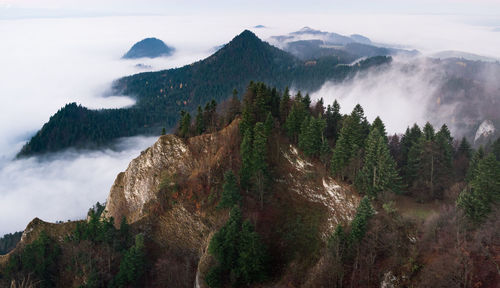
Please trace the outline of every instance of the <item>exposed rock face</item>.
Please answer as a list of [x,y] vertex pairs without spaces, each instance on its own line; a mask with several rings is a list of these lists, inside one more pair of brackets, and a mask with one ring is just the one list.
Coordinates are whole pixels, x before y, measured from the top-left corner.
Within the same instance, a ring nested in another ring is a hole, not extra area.
[[327,209],[327,225],[322,233],[326,236],[332,232],[336,225],[350,222],[353,218],[360,200],[359,196],[347,188],[338,184],[333,178],[327,174],[319,172],[317,166],[302,158],[298,151],[294,146],[290,145],[288,149],[281,152],[291,167],[287,168],[292,172],[283,175],[282,183],[286,183],[290,192],[294,192],[303,197],[308,201],[318,203],[324,205]]
[[147,202],[152,200],[157,197],[157,192],[162,179],[166,173],[186,173],[192,169],[192,155],[188,147],[183,140],[174,135],[166,135],[160,137],[154,145],[144,151],[130,163],[126,171],[119,174],[114,182],[107,200],[106,209],[106,216],[112,216],[118,222],[125,216],[130,224],[135,222],[145,215],[144,206]]
[[486,139],[490,136],[494,134],[496,131],[495,127],[492,121],[488,120],[484,120],[481,124],[477,130],[475,135],[474,142],[476,142],[480,139]]

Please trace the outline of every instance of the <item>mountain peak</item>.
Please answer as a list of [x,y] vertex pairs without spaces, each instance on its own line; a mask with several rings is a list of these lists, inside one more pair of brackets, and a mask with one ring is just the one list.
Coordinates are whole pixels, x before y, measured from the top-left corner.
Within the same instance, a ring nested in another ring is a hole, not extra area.
[[165,56],[168,56],[172,54],[174,50],[173,48],[166,45],[162,40],[155,38],[146,38],[134,44],[130,50],[121,58],[128,59],[142,58],[144,57],[149,58],[153,58]]
[[235,41],[256,41],[261,42],[263,41],[251,31],[246,29],[245,30],[232,39],[230,43],[234,42]]

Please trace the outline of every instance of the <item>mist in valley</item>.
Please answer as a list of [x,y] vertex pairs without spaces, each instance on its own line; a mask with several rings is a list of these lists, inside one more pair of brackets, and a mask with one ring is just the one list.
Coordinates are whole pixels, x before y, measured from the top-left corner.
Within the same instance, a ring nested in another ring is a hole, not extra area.
[[[305,15],[293,14],[285,19],[278,19],[272,14],[249,14],[245,15],[205,16],[137,16],[61,18],[0,20],[0,34],[3,42],[0,48],[0,95],[2,102],[0,109],[0,235],[24,229],[30,220],[37,217],[47,221],[53,221],[83,218],[89,207],[98,201],[104,202],[118,172],[125,170],[129,162],[155,141],[157,137],[134,137],[122,139],[112,149],[106,148],[96,151],[82,151],[70,150],[39,157],[15,160],[15,155],[26,141],[59,109],[67,103],[74,102],[93,109],[126,107],[134,104],[133,95],[108,95],[112,81],[126,75],[182,66],[209,56],[214,48],[228,42],[245,29],[251,29],[263,40],[298,30],[304,26],[348,35],[361,34],[378,43],[385,43],[419,50],[424,54],[442,50],[461,50],[499,58],[500,36],[491,26],[473,25],[458,17],[379,15]],[[389,69],[370,71],[342,84],[325,83],[321,89],[311,94],[314,99],[323,98],[328,105],[338,98],[344,113],[349,113],[357,102],[361,104],[370,121],[377,115],[382,117],[390,133],[401,132],[413,123],[422,124],[429,120],[440,126],[445,118],[435,118],[437,114],[451,117],[456,108],[454,103],[440,107],[439,113],[429,112],[429,106],[436,102],[435,94],[442,85],[443,73],[424,60],[408,60],[396,58]],[[120,60],[121,56],[136,42],[147,37],[157,37],[176,49],[174,56],[158,59]],[[252,29],[256,24],[263,24],[268,28]],[[144,64],[148,69],[137,68],[136,64]],[[393,26],[394,21],[400,21],[398,27]],[[406,68],[410,65],[416,69],[411,71]]]

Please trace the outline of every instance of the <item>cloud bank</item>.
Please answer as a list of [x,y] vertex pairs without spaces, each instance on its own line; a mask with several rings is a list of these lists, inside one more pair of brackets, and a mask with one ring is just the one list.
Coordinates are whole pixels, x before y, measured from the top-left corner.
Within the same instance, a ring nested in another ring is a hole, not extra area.
[[[399,15],[305,14],[297,11],[281,14],[280,10],[251,13],[240,7],[239,12],[209,15],[132,16],[122,17],[64,18],[0,20],[0,99],[2,103],[0,107],[0,234],[22,230],[34,216],[51,221],[81,218],[93,203],[105,200],[117,173],[124,170],[129,162],[143,149],[154,142],[154,138],[135,137],[121,140],[123,150],[87,151],[68,151],[41,158],[37,157],[20,160],[12,160],[23,144],[60,108],[71,101],[92,108],[124,107],[134,103],[134,99],[120,95],[103,98],[113,80],[123,76],[145,71],[137,68],[136,64],[151,65],[153,70],[177,67],[202,59],[210,54],[216,46],[226,43],[243,30],[262,24],[268,28],[253,30],[263,39],[295,31],[305,26],[346,35],[361,34],[378,43],[395,44],[429,53],[441,50],[460,50],[500,58],[500,39],[491,27],[500,27],[500,23],[494,19],[486,25],[456,16]],[[381,113],[390,131],[399,131],[411,122],[419,121],[425,114],[425,107],[411,104],[428,99],[436,87],[433,77],[424,70],[418,70],[417,75],[405,74],[402,67],[391,71],[361,76],[354,82],[338,86],[327,84],[313,96],[324,97],[327,104],[340,97],[344,112],[348,112],[357,101],[364,105],[369,119]],[[118,59],[136,42],[146,37],[157,37],[177,50],[172,57],[159,59],[123,60]]]

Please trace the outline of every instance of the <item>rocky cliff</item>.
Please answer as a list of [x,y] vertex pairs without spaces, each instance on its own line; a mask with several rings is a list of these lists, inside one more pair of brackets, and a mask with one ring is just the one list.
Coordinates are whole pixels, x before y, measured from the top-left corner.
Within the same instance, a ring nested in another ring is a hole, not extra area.
[[[162,264],[175,257],[177,265],[184,262],[186,273],[175,275],[180,283],[187,283],[185,287],[205,287],[204,274],[214,261],[206,250],[211,237],[225,222],[228,217],[228,210],[216,209],[222,186],[224,172],[230,169],[237,172],[240,166],[239,148],[241,141],[238,118],[229,125],[220,131],[186,139],[171,135],[161,136],[156,143],[144,151],[129,164],[128,168],[117,176],[108,196],[104,216],[114,218],[117,228],[124,217],[134,230],[144,233],[148,240],[150,261],[162,269],[171,269]],[[285,236],[297,221],[311,221],[320,242],[325,243],[336,224],[349,222],[353,217],[359,201],[359,196],[330,177],[323,165],[307,158],[284,138],[277,136],[269,142],[272,153],[271,166],[273,181],[267,189],[263,210],[251,191],[242,192],[243,201],[242,208],[244,217],[251,220],[271,251],[271,256],[284,266],[280,268],[285,275],[295,273],[298,259],[291,263],[283,254],[291,252]],[[49,230],[51,237],[61,242],[75,227],[75,223],[51,224],[36,219],[27,227],[21,243],[31,242],[40,230]],[[170,270],[164,273],[176,274]]]

